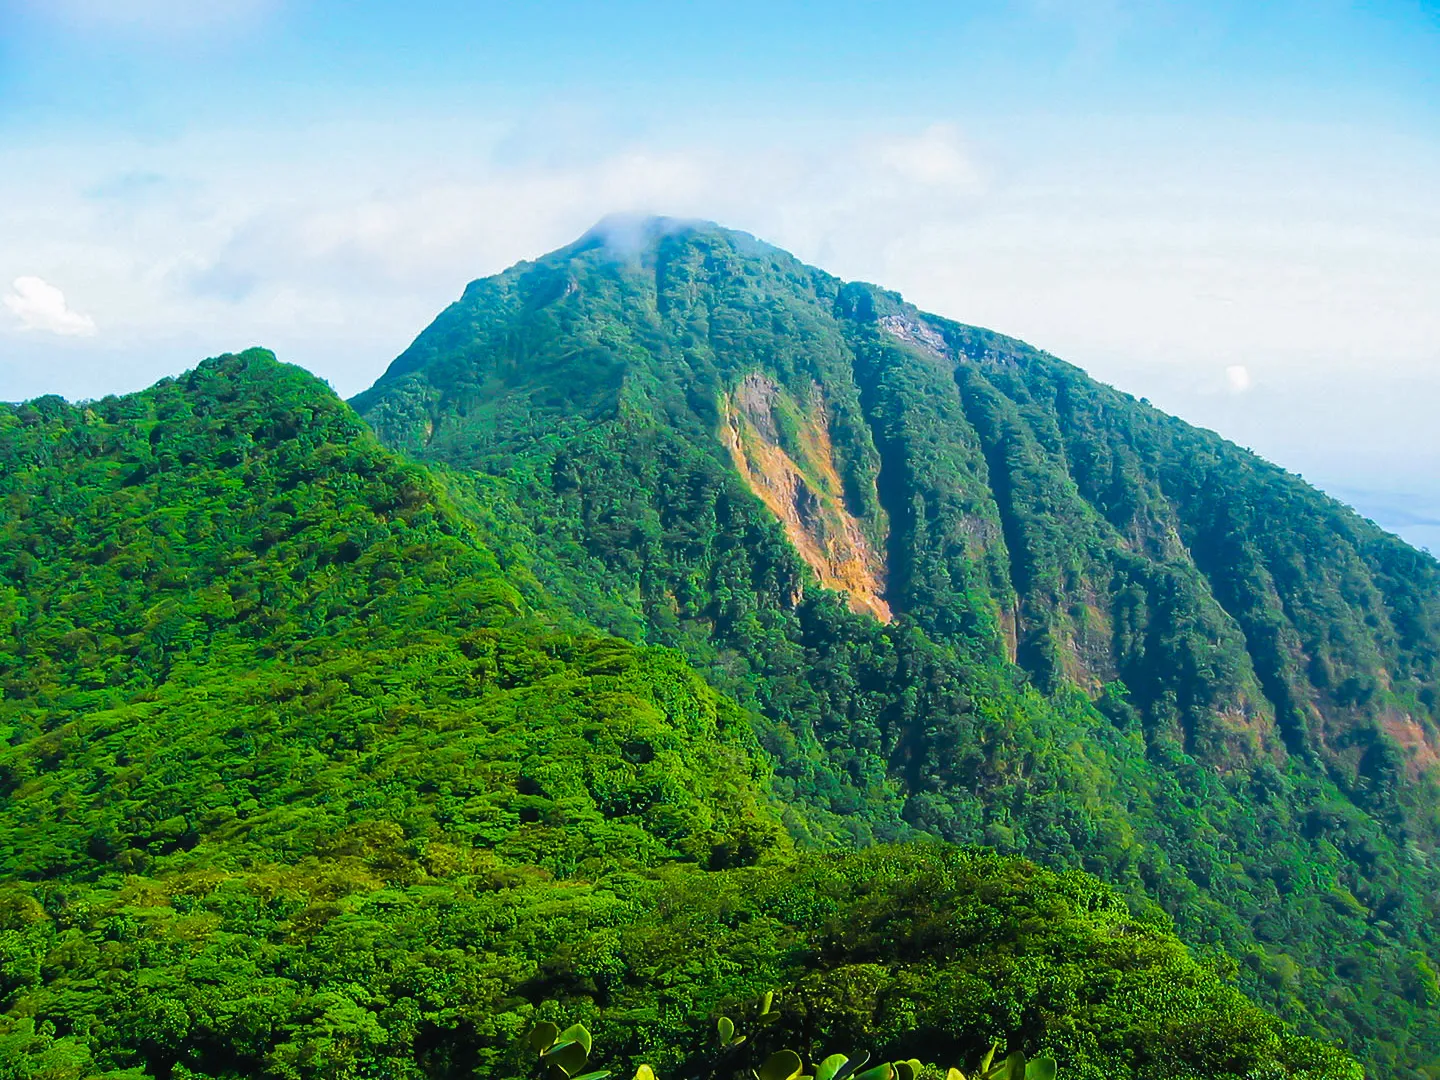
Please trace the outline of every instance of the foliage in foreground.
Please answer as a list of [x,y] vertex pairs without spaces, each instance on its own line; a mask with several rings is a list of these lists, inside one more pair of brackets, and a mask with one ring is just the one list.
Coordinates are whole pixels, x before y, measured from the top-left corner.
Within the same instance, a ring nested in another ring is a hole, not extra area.
[[[716,1021],[716,1050],[711,1062],[695,1079],[708,1074],[711,1080],[851,1080],[966,1080],[966,1074],[954,1066],[928,1065],[916,1058],[871,1064],[869,1051],[815,1055],[811,1073],[806,1073],[804,1057],[792,1049],[781,1049],[763,1055],[755,1052],[755,1043],[737,1031],[733,1019],[722,1014]],[[545,1080],[606,1080],[612,1070],[590,1068],[594,1040],[584,1024],[573,1024],[563,1030],[544,1020],[531,1031],[526,1041],[538,1055],[538,1070]],[[973,1080],[1055,1080],[1057,1065],[1051,1056],[1028,1057],[1017,1049],[997,1061],[998,1040],[986,1051],[972,1075]],[[780,1020],[780,1013],[773,1008],[774,992],[766,992],[754,1021],[758,1027]],[[642,1063],[635,1071],[634,1080],[658,1080],[651,1065]]]
[[30,1076],[47,1054],[69,1053],[84,1063],[62,1077],[139,1067],[147,1075],[280,1078],[521,1076],[529,1072],[526,1034],[540,1021],[585,1023],[608,1050],[604,1066],[624,1070],[650,1063],[659,1076],[689,1076],[712,1060],[715,1015],[750,1023],[766,987],[777,987],[777,1021],[752,1038],[758,1051],[792,1048],[814,1061],[838,1046],[871,1046],[882,1060],[974,1060],[1000,1031],[1013,1049],[1054,1056],[1067,1078],[1359,1080],[1360,1070],[1343,1052],[1292,1034],[1225,983],[1223,969],[1197,963],[1165,928],[1135,922],[1113,894],[1082,874],[1055,875],[1018,860],[941,848],[901,848],[716,872],[689,865],[568,880],[482,854],[436,874],[400,836],[361,853],[229,870],[210,864],[162,877],[13,886],[5,891],[4,955],[11,1006],[0,1040],[13,1077]]

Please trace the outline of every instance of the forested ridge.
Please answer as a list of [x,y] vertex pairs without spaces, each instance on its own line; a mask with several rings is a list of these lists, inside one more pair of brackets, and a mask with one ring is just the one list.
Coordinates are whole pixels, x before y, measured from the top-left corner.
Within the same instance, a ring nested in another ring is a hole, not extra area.
[[[633,643],[588,627],[576,610],[631,604],[625,579],[541,579],[558,569],[508,480],[430,471],[387,450],[320,381],[260,350],[215,359],[139,394],[73,405],[52,397],[0,409],[0,727],[0,1073],[5,1080],[187,1080],[507,1077],[532,1072],[526,1035],[539,1020],[586,1023],[617,1076],[645,1061],[666,1077],[690,1075],[711,1057],[716,1015],[748,1017],[771,992],[778,1018],[755,1045],[974,1061],[991,1044],[1055,1057],[1065,1077],[1357,1079],[1361,1069],[1343,1052],[1267,1014],[1234,987],[1235,964],[1219,952],[1187,950],[1164,914],[1077,870],[1047,870],[1018,856],[928,843],[819,851],[884,788],[826,808],[790,795],[758,738],[781,731],[705,682],[677,649]],[[978,659],[975,685],[1016,692]]]
[[712,685],[753,712],[790,833],[804,846],[852,845],[934,836],[1093,872],[1115,885],[1138,913],[1159,902],[1191,945],[1229,952],[1244,990],[1313,1035],[1342,1039],[1376,1075],[1426,1077],[1440,1069],[1435,786],[1440,566],[1277,467],[1135,400],[1016,340],[924,313],[876,286],[842,282],[750,237],[708,225],[663,221],[605,224],[572,246],[471,285],[354,405],[386,444],[430,464],[464,516],[507,540],[513,558],[564,606],[618,636],[679,649]]

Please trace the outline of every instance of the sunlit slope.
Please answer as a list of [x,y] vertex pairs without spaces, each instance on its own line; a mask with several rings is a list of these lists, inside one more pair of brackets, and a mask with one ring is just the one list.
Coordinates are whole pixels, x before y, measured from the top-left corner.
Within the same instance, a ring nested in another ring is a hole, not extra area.
[[1268,1075],[1353,1080],[1345,1055],[1293,1034],[1224,983],[1225,963],[1197,963],[1153,914],[1138,918],[1105,886],[1083,874],[1054,875],[1022,860],[939,848],[796,857],[747,715],[700,680],[678,653],[601,636],[559,609],[524,569],[523,514],[493,485],[460,491],[465,514],[426,469],[397,458],[319,381],[258,351],[216,359],[140,394],[76,406],[52,398],[0,410],[0,650],[6,742],[0,749],[0,1078],[183,1080],[505,1077],[527,1071],[521,1038],[539,1015],[587,1020],[618,1067],[644,1056],[672,1077],[695,1065],[719,1008],[740,1012],[761,992],[777,989],[782,1018],[771,1036],[969,1060],[996,1036],[1034,1052],[1049,1048],[1072,1077]]
[[499,490],[515,503],[502,514],[524,562],[555,596],[617,634],[681,648],[713,683],[763,715],[762,740],[777,758],[777,791],[806,811],[791,829],[868,842],[925,833],[988,843],[1060,865],[1084,866],[1167,906],[1191,941],[1220,941],[1240,956],[1246,989],[1318,1031],[1334,1032],[1383,1069],[1434,1065],[1440,1041],[1433,996],[1437,607],[1438,565],[1288,474],[1011,339],[924,314],[877,287],[841,282],[739,232],[664,220],[606,224],[572,246],[474,284],[353,404],[387,443],[418,459],[446,464],[453,497],[484,516]]

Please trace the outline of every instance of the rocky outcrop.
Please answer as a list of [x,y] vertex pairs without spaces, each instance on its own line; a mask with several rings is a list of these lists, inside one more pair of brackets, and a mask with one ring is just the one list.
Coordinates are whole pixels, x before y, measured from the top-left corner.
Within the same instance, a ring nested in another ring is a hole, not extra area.
[[[815,573],[821,585],[845,593],[852,608],[888,623],[894,617],[885,595],[886,566],[883,558],[866,537],[860,522],[845,506],[842,481],[836,466],[827,413],[819,387],[814,387],[808,401],[800,404],[767,375],[750,372],[722,402],[724,425],[721,435],[736,468],[752,492],[780,519],[793,546]],[[782,429],[794,445],[786,449]],[[782,427],[781,412],[793,421]]]

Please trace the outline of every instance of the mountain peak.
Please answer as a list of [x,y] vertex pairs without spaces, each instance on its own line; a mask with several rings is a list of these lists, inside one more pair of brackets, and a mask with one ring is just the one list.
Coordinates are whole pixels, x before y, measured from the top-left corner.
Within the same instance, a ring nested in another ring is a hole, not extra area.
[[[1066,1075],[1362,1080],[1359,1066],[1247,1005],[1235,986],[1307,1028],[1367,1053],[1377,1076],[1426,1076],[1440,1042],[1434,896],[1439,895],[1440,567],[1239,449],[1160,414],[1013,340],[923,312],[883,288],[841,281],[751,237],[708,222],[615,214],[569,247],[474,283],[355,405],[373,431],[315,378],[259,349],[218,357],[136,396],[0,412],[0,952],[0,1058],[5,1076],[66,1075],[318,1076],[314,1067],[422,1077],[518,1074],[517,1031],[581,1015],[629,1076],[641,1051],[667,1076],[711,1058],[714,1016],[771,991],[779,1037],[866,1039],[900,1053],[978,1053],[994,1039],[1054,1053]],[[996,847],[1003,855],[924,848],[798,857],[781,829],[820,848],[927,837]],[[686,995],[693,1023],[653,1019],[655,993]],[[1161,906],[1207,955],[1202,967],[1170,935]],[[257,993],[279,1004],[248,1022]]]
[[643,260],[644,255],[654,252],[665,238],[677,236],[712,236],[725,239],[742,254],[753,255],[779,253],[780,249],[767,244],[748,233],[723,227],[716,222],[704,219],[626,212],[615,212],[604,216],[574,243],[560,252],[571,255],[603,247],[615,257],[624,261]]
[[[1246,987],[1358,1046],[1364,1030],[1331,1008],[1328,986],[1386,1003],[1419,1044],[1440,1045],[1440,1028],[1396,987],[1412,956],[1435,951],[1419,897],[1433,894],[1440,825],[1432,807],[1440,760],[1440,566],[1297,480],[1214,435],[1162,414],[1015,339],[923,311],[879,286],[844,282],[755,239],[708,222],[617,214],[601,221],[574,245],[471,285],[354,405],[383,441],[414,456],[523,491],[537,529],[525,542],[547,587],[604,628],[683,651],[720,686],[757,710],[762,738],[811,832],[870,841],[922,832],[1100,869],[1118,883],[1140,878],[1193,940],[1226,940],[1253,958]],[[1356,976],[1332,942],[1365,939],[1382,920],[1397,936]],[[1273,921],[1282,893],[1291,909],[1333,912],[1335,930]],[[1301,980],[1270,974],[1272,941],[1308,973]],[[1297,999],[1273,996],[1283,980]]]

